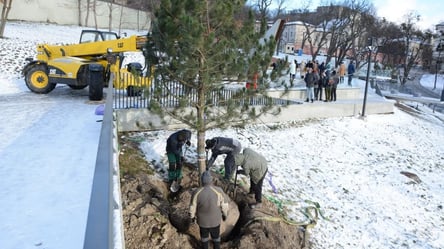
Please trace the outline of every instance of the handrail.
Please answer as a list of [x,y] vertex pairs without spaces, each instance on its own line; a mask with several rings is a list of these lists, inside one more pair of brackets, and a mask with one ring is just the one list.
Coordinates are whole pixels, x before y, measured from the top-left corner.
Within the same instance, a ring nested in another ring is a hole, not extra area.
[[[120,204],[120,198],[116,194],[117,201],[113,196],[113,178],[118,178],[118,170],[114,169],[118,162],[114,162],[117,151],[117,139],[116,128],[114,127],[113,104],[113,85],[111,82],[107,90],[105,109],[102,124],[94,174],[88,213],[87,223],[83,249],[107,249],[124,248],[123,241],[123,233],[121,227],[115,227],[114,218],[116,218],[120,221],[119,217],[114,217],[114,209],[118,209]],[[120,193],[120,189],[118,185],[116,190]]]

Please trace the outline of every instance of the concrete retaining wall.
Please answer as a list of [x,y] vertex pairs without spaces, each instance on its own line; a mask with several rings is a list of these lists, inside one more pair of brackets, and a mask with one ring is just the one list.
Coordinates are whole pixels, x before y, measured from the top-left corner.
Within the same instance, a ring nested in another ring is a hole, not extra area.
[[[281,113],[277,116],[271,115],[264,115],[259,119],[250,123],[274,123],[292,121],[296,121],[319,118],[342,117],[347,117],[360,115],[362,111],[363,99],[359,98],[360,92],[360,88],[344,88],[338,90],[338,101],[334,102],[326,102],[316,101],[312,103],[294,104],[282,109]],[[166,129],[176,129],[185,128],[183,124],[168,116],[163,123],[160,118],[145,109],[121,109],[115,110],[117,119],[117,128],[119,132],[128,131],[136,131]],[[365,113],[366,115],[379,114],[386,114],[394,112],[394,101],[388,100],[381,97],[372,97],[367,100]],[[294,90],[287,96],[289,99],[301,101],[306,97],[303,89]],[[282,93],[278,91],[272,91],[271,95],[275,94],[277,96]]]
[[[86,0],[14,0],[7,20],[18,20],[36,22],[43,22],[54,23],[64,25],[76,25],[90,27],[95,27],[95,20],[93,10],[93,5],[88,8]],[[96,11],[97,27],[101,29],[108,29],[112,31],[119,31],[122,29],[131,29],[139,31],[149,31],[151,27],[151,17],[149,12],[145,12],[102,1],[96,1]],[[89,9],[88,21],[86,20],[87,10]],[[112,20],[110,28],[109,20]]]

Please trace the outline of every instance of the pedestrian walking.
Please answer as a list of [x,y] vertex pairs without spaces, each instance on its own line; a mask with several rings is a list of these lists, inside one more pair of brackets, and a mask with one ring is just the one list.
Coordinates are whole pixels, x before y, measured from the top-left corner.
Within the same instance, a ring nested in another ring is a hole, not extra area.
[[294,61],[291,61],[290,66],[289,77],[290,75],[290,85],[293,86],[293,81],[295,80],[296,74],[296,65]]
[[348,78],[348,86],[352,86],[352,81],[355,71],[355,66],[353,61],[351,61],[348,66],[347,70]]
[[346,73],[346,67],[343,61],[341,61],[339,66],[338,73],[339,71],[339,75],[340,83],[343,83],[344,81],[344,77]]

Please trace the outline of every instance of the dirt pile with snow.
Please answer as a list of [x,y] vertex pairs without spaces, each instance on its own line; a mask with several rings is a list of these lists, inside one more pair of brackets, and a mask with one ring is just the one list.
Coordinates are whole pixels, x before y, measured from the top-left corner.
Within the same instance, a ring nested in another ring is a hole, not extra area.
[[[186,248],[200,248],[199,226],[191,222],[188,213],[189,205],[192,193],[198,186],[198,173],[193,166],[184,167],[184,178],[181,183],[182,189],[174,194],[170,193],[167,184],[163,180],[149,172],[130,173],[125,171],[121,179],[121,184],[125,238],[125,248],[153,249]],[[235,202],[230,203],[230,212],[226,221],[221,224],[221,235],[222,241],[221,248],[284,248],[293,249],[304,248],[305,237],[304,228],[288,222],[280,215],[275,204],[265,199],[262,207],[258,209],[253,209],[248,206],[249,198],[246,191],[243,187],[239,187],[234,191],[232,183],[227,184],[213,171],[214,184],[223,188]],[[129,167],[125,164],[129,162],[134,166],[134,161],[127,161],[125,157],[143,156],[131,150],[138,144],[120,139],[122,149],[120,167],[124,168]],[[226,226],[230,227],[228,231]]]

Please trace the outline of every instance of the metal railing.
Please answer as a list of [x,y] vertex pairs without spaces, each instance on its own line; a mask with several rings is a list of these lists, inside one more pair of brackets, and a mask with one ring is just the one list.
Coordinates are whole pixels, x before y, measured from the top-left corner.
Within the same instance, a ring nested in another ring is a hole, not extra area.
[[[152,100],[166,108],[170,108],[179,106],[179,104],[187,106],[192,106],[197,101],[198,97],[196,89],[188,89],[175,82],[162,83],[154,82],[154,84],[146,87],[135,87],[131,86],[121,87],[121,89],[113,89],[114,101],[113,105],[115,109],[144,108],[149,108]],[[234,101],[237,105],[242,105],[246,104],[255,106],[258,105],[281,105],[300,104],[300,102],[277,98],[273,98],[259,94],[247,94],[243,88],[236,89],[218,89],[207,93],[207,102],[211,102],[213,106],[224,106],[229,100]],[[242,97],[242,93],[245,93]]]
[[[100,136],[92,187],[88,213],[87,223],[83,249],[113,249],[124,248],[123,230],[121,226],[117,228],[113,220],[121,218],[121,212],[114,212],[120,208],[120,193],[118,164],[117,149],[117,130],[115,126],[113,111],[113,88],[111,83],[106,96],[106,101]],[[116,182],[117,186],[114,186],[113,182]]]

